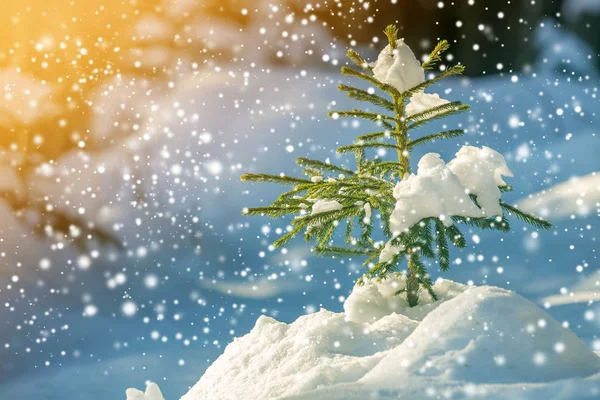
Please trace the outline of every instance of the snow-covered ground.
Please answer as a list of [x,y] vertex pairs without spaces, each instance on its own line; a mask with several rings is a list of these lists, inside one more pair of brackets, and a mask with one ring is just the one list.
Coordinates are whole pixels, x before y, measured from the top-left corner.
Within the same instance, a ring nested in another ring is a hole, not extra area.
[[[302,317],[288,325],[265,316],[259,318],[250,333],[233,341],[182,400],[224,399],[300,399],[435,398],[536,399],[554,391],[554,398],[569,399],[597,398],[600,394],[600,357],[573,333],[535,305],[513,292],[495,287],[470,287],[445,280],[437,281],[434,288],[440,299],[434,303],[427,294],[417,307],[412,308],[394,293],[404,288],[404,279],[400,277],[381,282],[369,281],[363,286],[355,288],[344,304],[344,312],[336,313],[324,309]],[[162,400],[153,384],[146,392],[146,400]],[[141,392],[130,390],[128,400],[140,399]]]
[[[360,271],[359,263],[311,257],[308,246],[298,241],[282,251],[268,247],[285,226],[284,222],[240,216],[241,208],[272,200],[278,188],[239,183],[241,172],[269,172],[299,173],[293,162],[294,157],[337,158],[335,144],[349,144],[357,132],[369,129],[364,122],[327,120],[326,109],[353,108],[357,105],[334,88],[341,79],[337,68],[307,69],[223,66],[218,71],[206,69],[184,75],[149,100],[146,88],[132,90],[126,77],[94,102],[103,111],[96,122],[100,140],[108,139],[114,116],[131,112],[138,126],[130,138],[113,138],[114,144],[103,152],[72,152],[46,170],[51,173],[38,184],[61,206],[115,230],[126,243],[125,253],[100,248],[83,256],[68,248],[60,249],[31,235],[3,208],[0,285],[3,327],[0,331],[0,398],[45,399],[92,399],[123,398],[127,386],[143,386],[145,379],[158,382],[167,400],[182,396],[232,339],[249,331],[262,314],[286,322],[324,307],[338,312]],[[439,90],[444,99],[461,100],[471,105],[472,112],[443,122],[452,128],[460,125],[468,131],[461,141],[437,142],[414,154],[415,163],[426,152],[434,151],[449,161],[461,145],[488,146],[501,152],[516,177],[506,179],[516,191],[505,194],[507,202],[530,201],[530,194],[545,191],[570,203],[572,198],[559,185],[579,175],[581,183],[600,170],[598,131],[598,76],[586,63],[585,50],[570,41],[558,42],[564,45],[550,46],[533,73],[453,80]],[[566,296],[582,287],[589,292],[597,280],[597,205],[586,201],[594,193],[592,188],[585,197],[588,213],[571,212],[575,218],[548,215],[556,227],[548,233],[533,231],[515,221],[510,235],[474,231],[468,232],[469,248],[454,253],[450,273],[430,272],[457,281],[508,288],[543,306],[550,296]],[[600,310],[588,301],[551,307],[547,311],[595,349],[599,348]],[[554,393],[561,388],[545,385],[538,393]],[[556,197],[547,197],[544,204],[553,211]],[[584,393],[589,380],[573,381]],[[447,387],[454,394],[470,386]],[[308,318],[321,319],[326,313],[320,312]],[[511,294],[511,301],[525,301]]]

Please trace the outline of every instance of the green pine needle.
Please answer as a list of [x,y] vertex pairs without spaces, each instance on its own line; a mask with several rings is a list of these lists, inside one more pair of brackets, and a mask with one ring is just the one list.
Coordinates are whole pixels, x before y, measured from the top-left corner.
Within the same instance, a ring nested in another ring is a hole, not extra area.
[[372,255],[374,250],[368,250],[353,248],[332,247],[322,246],[317,246],[312,250],[317,254],[323,256],[333,256],[337,257],[344,256],[359,256]]
[[391,48],[393,50],[397,48],[397,43],[396,43],[399,30],[398,29],[395,25],[391,24],[386,27],[384,31],[383,31],[387,38]]
[[449,49],[450,46],[446,40],[443,40],[438,43],[434,49],[430,54],[427,60],[421,65],[424,70],[431,70],[435,64],[441,61],[441,54]]
[[446,139],[459,137],[465,133],[461,128],[457,130],[453,130],[441,132],[425,136],[418,139],[413,140],[408,143],[408,147],[410,148],[439,139]]
[[457,75],[461,75],[465,69],[465,65],[455,65],[450,67],[433,78],[422,83],[410,89],[402,94],[406,99],[417,93],[422,91],[432,85],[442,80],[451,76]]
[[429,122],[468,111],[470,107],[459,102],[452,102],[426,110],[426,111],[413,115],[407,118],[408,120],[414,122],[407,127],[408,130],[412,130],[422,126]]
[[357,110],[329,111],[329,116],[333,118],[343,117],[356,118],[360,118],[368,120],[375,122],[386,121],[395,121],[394,117],[383,114],[370,112],[356,109]]
[[391,137],[392,133],[393,132],[387,131],[382,131],[380,132],[375,132],[358,136],[357,139],[359,141],[368,141],[375,140],[383,138],[387,138]]
[[500,200],[500,204],[503,209],[513,215],[518,219],[524,222],[534,226],[540,229],[548,230],[552,228],[552,224],[545,220],[532,214],[522,211],[515,207],[507,204]]
[[399,150],[399,146],[394,144],[378,142],[367,142],[369,143],[354,144],[352,145],[342,146],[337,149],[337,152],[341,154],[353,151],[357,149],[380,148],[387,148]]
[[441,271],[447,271],[450,265],[449,262],[450,258],[449,249],[446,237],[445,228],[443,224],[440,220],[436,219],[435,221],[436,237],[436,242],[438,259]]
[[252,174],[248,173],[244,174],[240,177],[241,181],[248,182],[246,181],[267,182],[271,182],[283,184],[311,183],[311,181],[304,179],[285,176],[265,174]]
[[285,245],[304,229],[304,225],[299,225],[295,227],[291,230],[291,231],[287,233],[274,242],[273,245],[275,248],[279,248]]
[[338,172],[351,175],[355,173],[348,169],[317,160],[310,159],[306,158],[297,158],[296,163],[302,166],[308,166],[325,171]]
[[361,89],[355,88],[351,86],[340,84],[338,86],[338,90],[346,92],[349,97],[361,101],[368,102],[392,112],[394,112],[395,108],[393,103],[386,99],[380,96],[373,94]]
[[346,54],[349,59],[364,70],[368,72],[371,72],[371,68],[366,60],[359,55],[355,50],[351,49],[349,50],[348,50]]
[[393,95],[391,96],[401,97],[403,96],[394,87],[381,82],[372,76],[361,72],[354,69],[350,67],[345,66],[341,68],[341,73],[346,76],[350,76],[365,80],[370,83],[384,92]]
[[258,208],[248,208],[243,210],[242,215],[266,215],[275,218],[290,214],[297,214],[305,210],[304,208],[298,207],[262,207]]

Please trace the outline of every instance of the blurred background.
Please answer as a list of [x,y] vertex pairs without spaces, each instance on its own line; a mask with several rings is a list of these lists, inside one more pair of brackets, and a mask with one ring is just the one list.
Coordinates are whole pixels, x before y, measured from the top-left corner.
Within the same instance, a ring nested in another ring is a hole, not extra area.
[[425,151],[435,151],[448,161],[462,144],[491,146],[504,154],[515,175],[507,200],[554,222],[552,232],[536,232],[516,221],[509,235],[470,231],[468,248],[454,252],[451,272],[442,274],[430,265],[431,274],[474,284],[491,284],[511,288],[544,308],[600,351],[598,224],[600,210],[599,107],[600,0],[370,0],[285,1],[227,0],[4,0],[0,22],[0,190],[0,399],[122,399],[127,386],[143,387],[147,380],[157,381],[168,399],[181,397],[233,338],[247,333],[261,313],[286,321],[323,307],[338,311],[361,271],[360,260],[318,259],[301,240],[276,251],[269,245],[286,230],[286,221],[241,217],[241,208],[269,202],[279,192],[277,187],[241,183],[238,176],[245,172],[297,173],[295,157],[336,158],[350,166],[352,161],[335,154],[335,147],[370,129],[363,122],[327,120],[327,110],[359,107],[336,90],[336,84],[349,81],[338,73],[351,47],[372,61],[386,42],[381,29],[393,22],[418,57],[424,57],[441,38],[453,44],[444,62],[466,64],[466,76],[445,82],[436,88],[443,98],[470,103],[472,112],[442,122],[468,130],[462,140],[431,144]]

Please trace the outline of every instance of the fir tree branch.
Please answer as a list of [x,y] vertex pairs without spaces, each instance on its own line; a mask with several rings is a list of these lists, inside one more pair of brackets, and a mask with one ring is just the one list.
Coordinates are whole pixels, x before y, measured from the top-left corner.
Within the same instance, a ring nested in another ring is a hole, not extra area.
[[433,283],[430,278],[424,278],[426,279],[419,278],[419,281],[421,285],[425,288],[431,297],[433,301],[438,301],[438,299],[437,295],[433,289]]
[[352,234],[354,230],[354,219],[350,218],[348,218],[347,221],[345,235],[345,242],[349,244],[352,242],[353,238],[352,239]]
[[300,207],[284,207],[268,206],[270,207],[250,208],[244,209],[242,213],[244,215],[266,215],[275,218],[290,214],[296,214],[306,210]]
[[406,117],[406,121],[416,122],[420,121],[424,119],[428,119],[430,117],[438,114],[442,112],[451,111],[455,111],[465,104],[459,101],[447,103],[441,105],[430,108],[419,113],[413,114]]
[[291,231],[282,236],[272,244],[275,248],[279,248],[283,246],[289,242],[291,240],[303,229],[304,229],[305,225],[300,224],[296,226],[295,226]]
[[341,73],[346,76],[350,76],[358,78],[366,81],[370,83],[376,87],[381,87],[382,83],[372,76],[356,70],[352,68],[345,66],[341,68]]
[[448,238],[453,244],[454,246],[458,248],[462,248],[466,247],[466,240],[463,234],[462,233],[455,225],[450,225],[452,226],[445,227],[445,232]]
[[393,103],[386,99],[375,94],[371,94],[364,90],[356,88],[342,84],[338,85],[338,90],[346,92],[349,97],[361,101],[368,102],[375,105],[383,108],[389,111],[394,111],[394,107]]
[[[369,270],[365,275],[371,278],[376,278],[385,279],[389,274],[398,270],[398,264],[399,266],[407,255],[403,252],[399,252],[395,254],[390,260],[386,262],[378,262],[372,267]],[[378,250],[379,254],[382,249]]]
[[442,271],[447,271],[450,265],[449,262],[450,256],[449,252],[449,248],[446,237],[445,231],[445,227],[439,219],[435,219],[436,235],[436,240],[438,260]]
[[536,216],[533,214],[522,211],[515,207],[507,204],[500,200],[500,204],[503,209],[513,215],[518,219],[524,222],[534,226],[538,228],[547,230],[552,228],[552,224],[548,221]]
[[494,217],[489,218],[485,217],[476,218],[474,217],[467,217],[453,216],[452,219],[456,222],[461,222],[467,225],[473,226],[485,230],[496,230],[504,232],[510,231],[510,226],[508,220],[503,216],[501,220],[499,221]]
[[325,247],[332,237],[337,226],[333,223],[331,223],[329,227],[324,231],[319,242],[319,247]]
[[371,72],[372,70],[367,61],[358,54],[355,50],[351,49],[349,49],[346,54],[347,57],[358,66],[360,67],[364,70],[368,72]]
[[364,218],[366,218],[366,215],[363,208],[363,212],[360,215],[359,224],[362,228],[362,234],[361,232],[360,242],[361,242],[363,246],[371,246],[373,241],[371,238],[372,237],[373,225],[371,220],[369,224],[364,222]]
[[429,55],[427,60],[421,65],[424,70],[431,70],[436,63],[441,61],[441,54],[447,50],[448,50],[450,46],[446,40],[441,40],[436,46],[433,51]]
[[471,108],[467,105],[463,104],[459,102],[452,102],[436,107],[432,108],[421,113],[410,116],[407,120],[415,121],[407,127],[407,130],[411,130],[419,127],[429,122],[453,115],[468,111]]
[[395,121],[394,117],[383,114],[370,112],[359,110],[344,110],[342,111],[330,111],[329,116],[333,118],[342,117],[356,118],[360,118],[368,120],[375,122],[384,121]]
[[411,97],[415,94],[422,91],[428,87],[442,80],[451,76],[463,74],[466,66],[458,64],[450,67],[433,78],[426,81],[402,93],[402,95],[405,99]]
[[369,265],[372,261],[380,255],[378,254],[380,253],[376,252],[370,256],[364,261],[362,265],[365,266]]
[[381,132],[375,132],[358,136],[356,141],[367,141],[376,140],[382,138],[391,137],[392,133],[393,132],[387,131],[383,131]]
[[241,181],[271,182],[283,184],[293,184],[306,183],[311,184],[312,182],[305,179],[285,176],[266,174],[253,174],[247,173],[240,177]]
[[372,250],[367,250],[355,248],[328,247],[322,246],[318,246],[312,249],[317,254],[321,256],[349,256],[353,255],[358,256],[372,255],[374,251]]
[[371,143],[354,144],[352,145],[342,146],[337,149],[337,152],[341,154],[356,150],[356,149],[379,148],[384,148],[399,149],[399,146],[394,144],[378,142],[369,142]]
[[457,130],[451,130],[437,133],[425,136],[418,139],[413,140],[408,142],[408,148],[410,148],[429,142],[433,141],[437,139],[446,139],[458,137],[466,133],[461,128]]
[[296,163],[302,166],[308,166],[316,168],[322,170],[326,171],[339,172],[352,175],[355,173],[348,169],[327,163],[322,161],[305,158],[297,158]]
[[308,215],[294,219],[291,223],[294,227],[299,224],[316,225],[321,225],[328,222],[342,219],[346,217],[360,215],[362,208],[357,206],[349,206],[338,210],[334,210],[313,214]]
[[341,73],[346,76],[351,76],[359,78],[364,80],[372,84],[377,87],[381,90],[390,94],[393,96],[402,97],[398,90],[391,86],[386,84],[379,81],[375,78],[371,76],[364,73],[358,71],[352,68],[345,66],[341,68]]
[[359,174],[361,172],[364,165],[365,154],[364,153],[364,149],[355,149],[354,154],[355,152],[355,159]]
[[437,296],[433,290],[433,283],[430,278],[429,274],[428,274],[424,265],[419,257],[411,256],[411,262],[413,271],[411,272],[415,273],[420,285],[426,289],[434,301],[437,301]]

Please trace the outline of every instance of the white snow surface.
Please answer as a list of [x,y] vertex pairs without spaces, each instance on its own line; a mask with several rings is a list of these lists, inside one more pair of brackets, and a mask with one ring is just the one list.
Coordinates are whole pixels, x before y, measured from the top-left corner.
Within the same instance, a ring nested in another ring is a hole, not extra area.
[[165,400],[157,384],[151,382],[147,385],[145,393],[137,389],[131,388],[127,389],[126,393],[127,399],[125,400]]
[[251,332],[231,343],[191,390],[180,400],[229,399],[328,399],[408,398],[415,399],[437,398],[444,393],[444,398],[531,399],[549,395],[563,399],[597,398],[600,393],[600,358],[572,332],[553,319],[537,306],[513,292],[499,288],[466,286],[446,280],[438,280],[433,288],[440,298],[437,302],[425,296],[418,307],[408,308],[404,300],[393,294],[405,284],[399,276],[382,282],[372,280],[355,289],[345,302],[343,314],[324,310],[304,316],[289,324],[261,315]]
[[404,232],[424,218],[431,217],[440,217],[444,223],[452,223],[450,216],[481,216],[481,212],[469,197],[463,185],[459,179],[448,167],[437,153],[428,153],[421,158],[418,164],[417,174],[412,174],[397,183],[393,193],[397,201],[395,208],[390,219],[390,226],[395,235]]
[[502,215],[502,210],[499,202],[501,193],[497,186],[505,186],[506,184],[502,178],[503,175],[511,177],[514,176],[512,172],[508,167],[504,158],[500,153],[488,147],[484,146],[480,149],[473,146],[464,146],[456,153],[456,157],[448,163],[448,168],[453,172],[468,191],[468,192],[477,196],[477,201],[481,208],[479,215],[489,216],[497,216]]
[[380,81],[393,86],[401,92],[408,90],[425,81],[424,71],[421,65],[408,45],[405,44],[403,38],[396,41],[396,49],[392,49],[389,44],[381,51],[376,62],[372,64],[374,77]]
[[595,213],[600,203],[600,174],[595,172],[588,175],[572,178],[567,181],[551,187],[520,200],[517,204],[521,209],[538,214],[545,218],[549,218],[555,221],[568,219],[572,216],[585,217]]
[[439,94],[435,93],[430,93],[418,92],[411,97],[409,102],[406,107],[406,115],[411,116],[445,104],[449,103],[449,101],[445,99],[440,98]]

